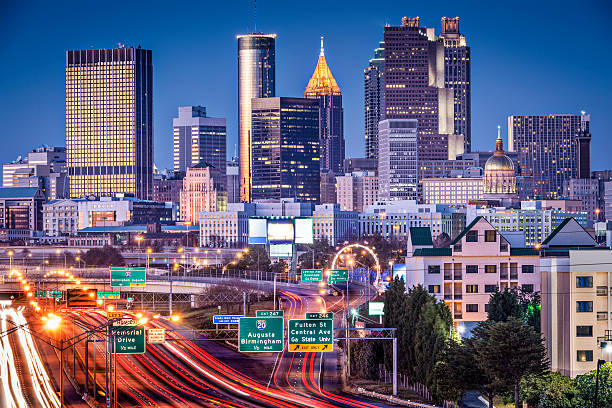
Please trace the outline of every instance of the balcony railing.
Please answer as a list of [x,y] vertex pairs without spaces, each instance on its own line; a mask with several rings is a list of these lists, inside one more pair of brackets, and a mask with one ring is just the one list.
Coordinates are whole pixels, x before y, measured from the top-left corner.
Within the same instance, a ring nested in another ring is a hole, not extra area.
[[608,318],[608,312],[597,312],[597,320],[600,321],[606,321]]

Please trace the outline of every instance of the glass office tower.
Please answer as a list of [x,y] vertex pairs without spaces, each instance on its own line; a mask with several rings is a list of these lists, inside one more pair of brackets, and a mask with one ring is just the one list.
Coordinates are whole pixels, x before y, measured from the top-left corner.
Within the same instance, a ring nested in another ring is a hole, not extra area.
[[238,36],[238,70],[239,81],[238,85],[239,93],[239,142],[241,199],[244,203],[251,201],[251,189],[252,161],[251,152],[252,148],[251,141],[251,99],[256,98],[267,98],[275,96],[275,34],[262,34],[254,33],[252,34]]
[[70,182],[70,197],[91,196],[112,196],[118,193],[132,194],[140,199],[148,199],[152,191],[153,157],[152,90],[152,51],[139,48],[127,48],[66,51],[66,126],[67,164]]
[[295,198],[301,201],[318,203],[320,193],[319,170],[319,103],[318,99],[276,97],[268,98],[252,99],[252,158],[252,200],[269,199]]

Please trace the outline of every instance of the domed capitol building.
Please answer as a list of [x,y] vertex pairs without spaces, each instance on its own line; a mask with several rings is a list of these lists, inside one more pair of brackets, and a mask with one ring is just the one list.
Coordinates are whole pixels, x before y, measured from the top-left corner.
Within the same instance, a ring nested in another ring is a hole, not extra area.
[[516,186],[516,175],[514,165],[511,159],[505,153],[500,133],[500,128],[498,125],[498,134],[496,142],[496,149],[492,156],[487,160],[484,169],[484,192],[483,197],[485,200],[496,201],[505,206],[510,206],[518,201],[518,196]]

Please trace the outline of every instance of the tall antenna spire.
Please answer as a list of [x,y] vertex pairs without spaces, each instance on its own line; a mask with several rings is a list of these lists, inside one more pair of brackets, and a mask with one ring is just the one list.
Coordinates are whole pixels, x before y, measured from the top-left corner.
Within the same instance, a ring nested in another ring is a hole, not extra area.
[[256,0],[254,0],[254,32],[257,33],[257,13],[256,4]]
[[325,37],[321,36],[321,43],[320,56],[324,56],[324,38]]
[[501,127],[499,124],[497,127],[498,132],[497,139],[501,139]]

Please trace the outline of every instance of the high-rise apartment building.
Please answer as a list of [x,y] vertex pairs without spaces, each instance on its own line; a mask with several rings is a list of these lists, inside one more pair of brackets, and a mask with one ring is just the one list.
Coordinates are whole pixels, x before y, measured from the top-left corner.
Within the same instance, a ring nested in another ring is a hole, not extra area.
[[384,117],[385,102],[384,65],[385,60],[384,49],[384,42],[380,42],[379,47],[375,49],[373,58],[369,60],[369,64],[364,70],[364,113],[365,135],[365,158],[377,160],[378,154],[378,124]]
[[291,198],[295,198],[305,202],[318,202],[320,197],[319,138],[319,101],[315,99],[277,97],[273,98],[253,98],[252,103],[252,200]]
[[192,224],[199,224],[200,220],[200,213],[203,212],[217,211],[218,203],[218,196],[213,177],[211,170],[215,169],[205,162],[187,169],[185,178],[183,180],[183,187],[180,193],[180,219]]
[[589,132],[590,122],[590,115],[586,114],[577,115],[565,114],[558,115],[514,115],[508,117],[508,137],[509,151],[517,151],[522,175],[533,177],[534,192],[535,196],[542,199],[556,198],[563,195],[564,182],[572,178],[578,178],[578,162],[585,162],[586,158],[580,156],[588,153],[582,136]]
[[470,48],[467,44],[466,37],[460,33],[459,26],[459,17],[451,18],[443,17],[441,21],[442,29],[440,37],[443,41],[444,49],[444,84],[445,88],[452,89],[453,94],[454,120],[454,135],[458,136],[459,141],[463,139],[465,152],[471,152],[471,55]]
[[385,26],[384,31],[384,45],[385,119],[416,119],[418,123],[418,150],[419,158],[424,160],[453,159],[463,151],[463,141],[454,134],[454,124],[453,89],[446,88],[445,75],[445,51],[444,42],[434,34],[434,28],[419,27],[419,18],[409,18],[403,17],[401,26]]
[[319,103],[319,132],[320,166],[321,170],[330,170],[336,172],[341,172],[343,165],[343,161],[345,157],[345,143],[343,133],[343,118],[342,97],[341,92],[327,64],[324,53],[323,40],[321,36],[321,46],[319,58],[314,72],[308,83],[304,93],[304,98],[318,99]]
[[379,123],[379,153],[378,162],[379,194],[380,200],[417,200],[418,188],[418,169],[417,165],[418,151],[418,135],[417,119],[385,119]]
[[251,102],[253,98],[269,98],[275,96],[275,34],[267,34],[253,33],[238,36],[238,73],[239,81],[238,85],[239,95],[239,141],[241,200],[247,202],[251,201],[252,150],[251,113]]
[[187,106],[178,108],[178,118],[173,118],[174,164],[174,171],[186,172],[186,169],[197,165],[203,161],[207,162],[219,171],[222,177],[226,174],[226,141],[227,135],[225,118],[215,118],[207,117],[206,108],[202,106]]
[[152,51],[131,47],[127,48],[66,51],[66,126],[67,164],[70,182],[70,196],[110,196],[120,193],[132,194],[138,198],[149,199],[152,188],[153,166],[153,102]]

